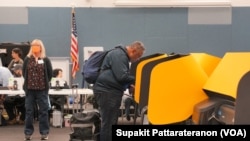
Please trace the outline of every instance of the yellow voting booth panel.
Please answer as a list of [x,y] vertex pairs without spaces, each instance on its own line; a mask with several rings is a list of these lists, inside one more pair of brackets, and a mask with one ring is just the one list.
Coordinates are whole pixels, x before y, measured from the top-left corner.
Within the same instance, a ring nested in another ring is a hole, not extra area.
[[216,56],[211,55],[206,53],[191,53],[191,54],[200,66],[201,66],[208,76],[210,76],[219,63],[221,59],[222,58],[220,58]]
[[203,88],[208,94],[211,93],[221,95],[229,98],[236,99],[237,91],[237,87],[240,80],[244,74],[250,70],[250,52],[229,52],[224,55],[222,59],[216,68],[208,79]]
[[163,54],[161,55],[160,55],[156,57],[151,58],[141,61],[137,66],[136,70],[135,87],[134,96],[134,100],[138,103],[139,103],[140,95],[141,84],[142,70],[145,64],[146,64],[152,61],[163,58],[167,57],[167,54]]
[[203,92],[202,88],[208,78],[206,73],[193,57],[190,55],[159,63],[152,69],[150,79],[149,97],[148,104],[148,118],[150,122],[155,125],[170,124],[183,121],[189,118],[192,114],[194,105],[208,98],[206,94]]

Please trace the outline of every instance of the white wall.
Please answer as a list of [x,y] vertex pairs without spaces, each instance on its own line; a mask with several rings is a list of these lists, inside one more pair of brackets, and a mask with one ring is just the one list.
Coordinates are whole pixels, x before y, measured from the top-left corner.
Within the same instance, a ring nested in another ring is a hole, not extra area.
[[114,5],[114,0],[1,0],[0,2],[0,6],[3,7],[18,7],[22,6],[27,7],[73,7],[71,6],[80,7],[113,7]]
[[[124,6],[116,6],[115,3],[118,2],[131,2],[131,1],[135,2],[135,1],[143,3],[148,2],[152,3],[152,0],[1,0],[0,2],[0,6],[3,7],[73,7],[71,6],[78,7],[126,7]],[[203,2],[211,1],[212,2],[220,2],[231,1],[232,6],[250,6],[250,0],[204,0]],[[202,1],[200,0],[174,0],[174,3],[185,3],[183,4],[190,2],[200,3]],[[158,6],[163,4],[160,3],[166,3],[164,2],[169,1],[173,2],[173,0],[154,0],[155,4],[152,4]]]
[[236,7],[237,6],[244,6],[242,7],[246,6],[250,6],[250,0],[231,0],[232,5]]

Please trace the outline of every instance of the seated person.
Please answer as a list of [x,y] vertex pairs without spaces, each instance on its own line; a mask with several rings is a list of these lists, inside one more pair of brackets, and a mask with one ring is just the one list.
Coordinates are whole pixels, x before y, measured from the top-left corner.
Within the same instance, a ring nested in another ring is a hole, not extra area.
[[[63,111],[64,109],[63,110],[64,105],[66,102],[66,96],[62,95],[49,95],[51,106],[52,108],[54,105],[55,109],[57,109]],[[53,75],[52,79],[61,79],[62,81],[62,78],[63,70],[59,68],[57,68],[53,70]],[[68,89],[69,87],[66,81],[64,80],[63,79],[64,82],[63,87],[64,89]],[[51,83],[51,88],[53,89],[55,88]]]
[[[0,66],[0,88],[5,90],[6,88],[8,89],[9,78],[14,76],[12,75],[10,70],[6,67]],[[3,103],[5,99],[5,95],[0,95],[0,109],[2,110],[4,108]],[[2,125],[6,125],[7,124],[5,118],[1,115],[0,115],[2,119],[1,118]]]
[[[7,124],[12,125],[17,123],[22,124],[24,124],[25,118],[25,97],[23,97],[18,95],[16,96],[6,96],[4,102],[3,101],[4,107],[7,113],[9,118]],[[22,64],[16,64],[12,69],[14,77],[18,77],[22,78]],[[17,116],[18,118],[19,113],[21,114],[19,118],[19,121],[17,121]]]
[[[133,95],[130,90],[129,92],[127,91],[126,90],[123,96],[124,102],[125,112],[126,118],[129,122],[130,120],[130,112],[131,108],[129,107],[134,106],[132,107],[136,108],[136,103],[134,99]],[[137,116],[139,116],[140,112],[138,108],[137,111]]]
[[[0,67],[0,85],[1,89],[6,89],[6,88],[8,89],[9,78],[14,76],[12,74],[11,72],[7,67],[1,66]],[[4,95],[0,95],[0,103],[2,106],[4,99]]]

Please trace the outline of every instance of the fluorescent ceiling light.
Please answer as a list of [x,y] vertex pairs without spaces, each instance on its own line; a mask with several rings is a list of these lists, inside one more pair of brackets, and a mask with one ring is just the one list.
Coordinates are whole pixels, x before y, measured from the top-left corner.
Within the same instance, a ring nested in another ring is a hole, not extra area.
[[215,1],[215,0],[210,1],[196,0],[155,0],[157,1],[149,0],[116,0],[115,3],[116,6],[125,7],[218,7],[231,6],[231,1],[227,0],[219,0]]

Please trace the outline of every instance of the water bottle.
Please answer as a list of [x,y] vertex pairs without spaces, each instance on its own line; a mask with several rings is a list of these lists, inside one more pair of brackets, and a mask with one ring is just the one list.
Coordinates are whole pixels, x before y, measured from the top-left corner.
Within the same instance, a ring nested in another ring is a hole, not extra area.
[[71,106],[74,102],[74,97],[73,96],[69,96],[69,103]]
[[60,85],[58,79],[56,82],[56,90],[59,90],[60,89]]
[[18,90],[18,85],[16,80],[14,80],[13,88],[14,90]]
[[74,98],[71,94],[68,99],[69,108],[72,109],[74,104]]

